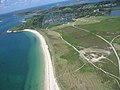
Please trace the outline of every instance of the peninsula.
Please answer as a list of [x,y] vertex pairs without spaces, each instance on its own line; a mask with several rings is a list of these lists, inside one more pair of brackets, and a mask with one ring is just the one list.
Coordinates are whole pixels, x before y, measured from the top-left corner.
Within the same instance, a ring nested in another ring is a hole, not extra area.
[[[81,4],[70,6],[59,7],[49,8],[51,9],[41,11],[37,10],[37,14],[32,17],[25,20],[26,22],[10,30],[15,31],[19,31],[21,30],[30,32],[35,34],[40,39],[42,48],[44,54],[45,66],[45,89],[48,90],[119,90],[120,88],[120,24],[120,15],[116,16],[110,16],[110,14],[114,9],[112,8],[118,7],[120,3],[118,0],[114,0],[116,1],[107,1],[95,3],[85,4]],[[16,14],[19,15],[25,15],[23,14]],[[31,14],[31,12],[30,12],[26,14]],[[31,11],[34,12],[35,14],[35,11]]]

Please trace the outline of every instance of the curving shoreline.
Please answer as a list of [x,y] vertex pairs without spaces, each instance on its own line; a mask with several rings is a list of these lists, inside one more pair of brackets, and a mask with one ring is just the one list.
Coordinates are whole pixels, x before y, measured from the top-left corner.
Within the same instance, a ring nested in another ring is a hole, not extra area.
[[43,51],[45,63],[45,78],[44,82],[45,86],[45,90],[60,90],[54,75],[54,72],[51,59],[50,54],[48,49],[48,45],[46,43],[44,38],[40,33],[35,30],[27,29],[21,31],[25,31],[30,32],[36,35],[39,39],[41,43],[41,46]]

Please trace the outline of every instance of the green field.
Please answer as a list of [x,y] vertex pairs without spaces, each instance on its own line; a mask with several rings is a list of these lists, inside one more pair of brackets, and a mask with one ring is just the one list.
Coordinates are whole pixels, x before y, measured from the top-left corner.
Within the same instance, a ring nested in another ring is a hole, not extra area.
[[87,24],[83,25],[79,25],[79,27],[84,28],[88,30],[91,30],[99,32],[115,32],[120,30],[120,26],[119,28],[120,22],[120,17],[106,17],[106,18],[97,23]]
[[[110,49],[110,45],[96,35],[100,35],[107,40],[110,41],[116,36],[120,33],[119,29],[120,29],[119,23],[120,21],[120,17],[91,17],[89,18],[80,18],[77,22],[77,19],[74,24],[72,23],[64,25],[58,26],[53,27],[45,30],[40,31],[44,36],[46,39],[47,43],[48,43],[51,54],[53,57],[52,59],[54,63],[56,74],[59,86],[60,86],[61,90],[118,90],[120,89],[118,83],[119,82],[120,83],[119,77],[118,62],[116,56],[113,51],[114,50]],[[91,49],[92,51],[97,50],[94,53],[88,52],[84,55],[87,55],[85,56],[91,58],[92,54],[99,56],[104,56],[106,57],[97,62],[93,63],[96,67],[95,67],[90,63],[82,57],[79,54],[72,46],[73,46],[78,50],[80,51],[86,49]],[[119,38],[115,39],[113,43],[118,54],[120,57],[120,45]],[[105,71],[111,74],[117,76],[115,77],[105,73],[99,69],[97,68],[100,68]],[[106,54],[105,51],[109,52],[111,54]],[[68,42],[69,44],[65,43]],[[63,40],[61,38],[62,36]]]
[[120,17],[105,17],[100,19],[100,18],[97,19],[101,21],[100,22],[88,24],[81,25],[77,25],[77,27],[83,28],[89,30],[90,32],[97,33],[100,35],[101,35],[106,38],[106,39],[110,41],[112,38],[119,34],[120,28]]
[[[57,32],[50,30],[46,31],[48,30],[43,30],[39,32],[46,37],[45,38],[49,46],[50,51],[52,56],[52,61],[54,64],[55,69],[56,77],[58,81],[59,87],[60,85],[61,90],[86,90],[87,88],[91,88],[88,90],[96,90],[96,89],[100,90],[104,89],[104,84],[101,83],[101,81],[100,77],[98,77],[96,72],[95,71],[94,67],[91,65],[86,63],[86,62],[79,58],[79,54],[72,48],[64,42],[61,39],[57,33]],[[82,64],[86,64],[83,68],[79,69],[84,65]],[[109,89],[107,90],[112,90],[112,89],[108,87]]]

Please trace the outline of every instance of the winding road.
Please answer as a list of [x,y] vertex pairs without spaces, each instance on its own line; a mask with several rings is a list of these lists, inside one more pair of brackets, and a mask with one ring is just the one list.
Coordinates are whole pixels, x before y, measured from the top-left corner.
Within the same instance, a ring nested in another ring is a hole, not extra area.
[[[96,36],[100,38],[104,41],[110,45],[117,59],[119,67],[119,75],[120,73],[120,58],[117,52],[112,43],[113,43],[113,42],[116,38],[120,37],[120,35],[117,36],[113,38],[111,42],[110,42],[101,36],[96,34]],[[86,29],[80,28],[75,26],[75,21],[72,25],[74,28],[85,31],[86,32],[90,33],[90,31]]]
[[[87,61],[97,69],[101,71],[116,81],[120,89],[120,84],[118,80],[120,80],[120,77],[119,77],[104,70],[98,67],[92,62],[89,60]],[[101,36],[96,34],[95,36],[99,37],[101,39],[110,45],[112,49],[115,54],[116,57],[118,61],[119,67],[119,74],[120,72],[120,59],[116,50],[112,44],[112,43],[115,39],[119,37],[120,36],[118,36],[114,38],[113,38],[111,42],[107,41],[106,39]],[[80,53],[80,51],[74,46],[62,38],[62,36],[58,33],[62,40],[67,44],[73,48],[76,52]],[[79,28],[74,25],[74,22],[72,25],[73,27],[84,31],[88,33],[90,33],[89,30],[83,29],[84,28]]]

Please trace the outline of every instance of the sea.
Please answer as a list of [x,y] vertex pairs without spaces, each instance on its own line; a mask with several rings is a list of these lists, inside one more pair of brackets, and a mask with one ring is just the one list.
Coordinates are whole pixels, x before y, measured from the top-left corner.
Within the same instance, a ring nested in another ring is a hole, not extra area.
[[4,21],[0,22],[0,90],[44,90],[44,59],[42,49],[40,45],[41,45],[39,38],[35,35],[29,32],[22,32],[10,33],[6,33],[6,31],[13,27],[17,26],[17,25],[21,24],[23,19],[28,18],[25,16],[17,16],[13,13],[8,13],[6,14],[0,15],[0,18],[4,19],[2,20]]
[[[10,13],[4,14],[0,14],[0,18],[2,18],[2,22],[0,22],[0,90],[44,90],[44,59],[42,49],[40,45],[41,45],[41,43],[37,37],[33,34],[29,32],[20,32],[10,33],[6,33],[6,31],[18,25],[20,25],[25,18],[28,18],[28,16],[16,16],[15,13],[17,12],[12,12]],[[110,15],[109,13],[109,16],[120,16],[120,10],[114,10],[116,11],[112,11]]]

